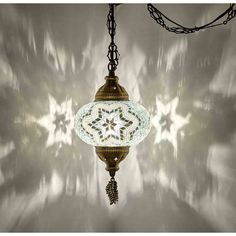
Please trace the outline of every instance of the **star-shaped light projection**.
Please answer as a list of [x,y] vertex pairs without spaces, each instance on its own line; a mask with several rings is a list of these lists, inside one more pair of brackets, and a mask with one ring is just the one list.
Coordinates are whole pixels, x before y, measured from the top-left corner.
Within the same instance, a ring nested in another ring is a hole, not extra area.
[[37,120],[36,122],[43,127],[48,131],[48,138],[46,144],[47,147],[52,145],[56,143],[62,144],[62,143],[70,145],[72,144],[72,132],[74,125],[74,119],[72,109],[72,99],[66,100],[61,103],[61,105],[58,105],[55,99],[49,94],[48,96],[49,100],[49,114],[46,115]]
[[165,105],[157,98],[156,99],[156,110],[157,110],[156,114],[152,119],[151,121],[153,125],[156,128],[156,132],[155,143],[159,143],[164,140],[169,141],[173,146],[175,159],[177,156],[177,135],[179,130],[184,126],[189,123],[189,120],[191,115],[189,114],[188,113],[186,117],[181,116],[176,113],[176,110],[178,106],[179,101],[178,97],[175,97],[174,99]]

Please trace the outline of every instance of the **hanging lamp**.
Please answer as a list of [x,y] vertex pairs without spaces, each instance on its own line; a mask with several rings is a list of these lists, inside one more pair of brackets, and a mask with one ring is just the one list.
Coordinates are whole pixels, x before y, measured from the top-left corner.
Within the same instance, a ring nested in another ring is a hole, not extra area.
[[[116,27],[116,23],[114,17],[114,7],[120,4],[109,4],[109,11],[107,21],[107,25],[111,41],[108,50],[108,56],[109,62],[108,67],[109,75],[105,77],[105,83],[96,93],[94,102],[84,105],[77,113],[75,117],[75,130],[77,135],[86,143],[95,146],[96,153],[100,159],[106,163],[106,170],[109,171],[111,178],[107,185],[106,190],[110,200],[110,204],[115,204],[118,200],[118,195],[117,184],[114,177],[119,168],[119,163],[128,155],[130,146],[135,145],[142,141],[148,134],[150,130],[150,115],[144,107],[134,102],[130,101],[128,94],[124,88],[118,82],[119,78],[115,74],[119,59],[119,54],[114,39]],[[151,17],[155,22],[168,31],[177,34],[191,34],[205,29],[227,24],[231,20],[236,16],[235,4],[233,3],[222,13],[210,22],[200,26],[186,27],[176,22],[165,15],[152,4],[147,4],[147,9]],[[171,27],[168,23],[172,25]]]
[[116,26],[114,15],[114,9],[117,4],[109,4],[109,11],[107,21],[107,25],[111,41],[108,50],[108,56],[109,62],[108,67],[109,75],[105,77],[105,83],[96,93],[94,102],[89,103],[80,108],[75,117],[75,130],[77,135],[86,143],[95,146],[96,153],[101,160],[106,163],[106,169],[109,173],[111,178],[106,188],[106,191],[109,197],[110,204],[115,204],[118,200],[118,195],[117,184],[115,180],[115,174],[119,169],[119,163],[128,155],[130,146],[135,145],[142,141],[148,134],[151,128],[150,121],[150,115],[144,107],[137,103],[129,101],[129,96],[126,90],[118,82],[119,78],[115,75],[115,71],[117,68],[119,57],[119,53],[116,45],[114,41]]

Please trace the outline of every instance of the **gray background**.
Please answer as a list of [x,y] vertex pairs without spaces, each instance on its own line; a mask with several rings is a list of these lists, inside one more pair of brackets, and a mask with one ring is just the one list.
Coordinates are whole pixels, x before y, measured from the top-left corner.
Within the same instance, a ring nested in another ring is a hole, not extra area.
[[[95,155],[94,148],[82,142],[68,126],[74,124],[70,111],[74,114],[83,105],[93,100],[95,92],[104,82],[103,78],[107,75],[107,48],[109,41],[106,25],[108,6],[104,4],[78,5],[0,5],[0,231],[236,231],[236,205],[235,191],[236,187],[236,108],[236,46],[235,42],[236,30],[236,23],[233,19],[228,25],[210,29],[190,35],[176,35],[165,31],[151,19],[145,5],[122,5],[117,8],[117,31],[116,40],[121,56],[117,74],[120,78],[120,82],[127,90],[131,99],[145,106],[154,118],[157,112],[156,100],[160,101],[166,109],[178,98],[179,102],[173,112],[177,114],[172,122],[183,121],[175,135],[171,134],[167,140],[157,140],[158,130],[153,126],[147,138],[140,144],[132,148],[126,160],[121,163],[117,178],[120,200],[116,206],[110,206],[105,191],[105,187],[109,178],[104,165]],[[192,5],[160,4],[156,7],[183,25],[190,26],[204,24],[226,9],[227,5],[212,4]],[[64,113],[71,116],[58,118],[54,110],[57,103],[57,109],[65,108]],[[67,134],[56,136],[52,128],[53,121],[57,126],[56,130]]]

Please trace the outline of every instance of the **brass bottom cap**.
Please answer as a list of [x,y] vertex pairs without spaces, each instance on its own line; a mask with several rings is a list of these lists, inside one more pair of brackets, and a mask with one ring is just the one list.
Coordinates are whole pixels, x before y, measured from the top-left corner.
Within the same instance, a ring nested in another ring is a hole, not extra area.
[[106,163],[106,170],[109,171],[111,177],[113,177],[115,176],[115,172],[119,170],[119,163],[123,160],[125,159],[129,152],[129,146],[117,147],[102,147],[98,146],[96,147],[95,147],[97,155],[102,161]]

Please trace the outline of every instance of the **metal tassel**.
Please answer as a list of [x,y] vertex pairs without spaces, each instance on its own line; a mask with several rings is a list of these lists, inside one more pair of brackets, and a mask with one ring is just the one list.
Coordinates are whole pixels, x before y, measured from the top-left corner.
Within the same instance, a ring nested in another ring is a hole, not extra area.
[[111,178],[106,187],[106,192],[108,196],[110,201],[110,205],[115,204],[116,204],[117,201],[118,203],[118,193],[117,182],[116,182],[114,177],[111,177]]

